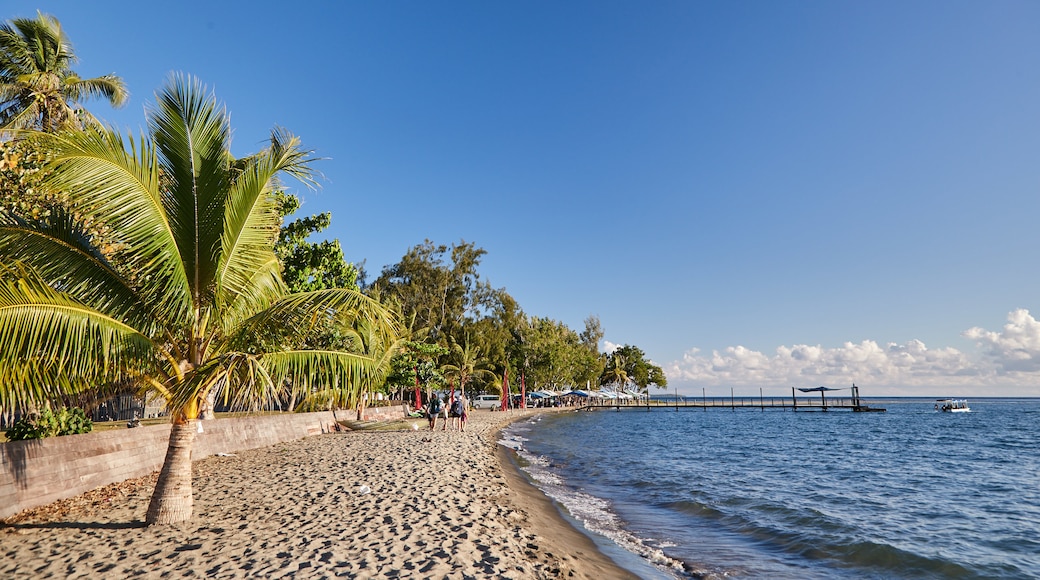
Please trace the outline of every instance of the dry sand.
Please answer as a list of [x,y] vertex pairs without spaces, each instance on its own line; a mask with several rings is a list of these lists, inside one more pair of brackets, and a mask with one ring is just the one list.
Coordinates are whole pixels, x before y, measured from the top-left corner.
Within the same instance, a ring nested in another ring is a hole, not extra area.
[[191,522],[172,526],[144,527],[143,522],[155,476],[128,481],[10,518],[0,529],[0,578],[246,577],[347,578],[569,578],[584,579],[635,578],[597,550],[591,540],[566,523],[549,500],[518,475],[495,440],[497,429],[529,411],[498,412],[474,411],[466,432],[428,431],[424,420],[401,423],[402,430],[336,432],[194,463],[195,512]]

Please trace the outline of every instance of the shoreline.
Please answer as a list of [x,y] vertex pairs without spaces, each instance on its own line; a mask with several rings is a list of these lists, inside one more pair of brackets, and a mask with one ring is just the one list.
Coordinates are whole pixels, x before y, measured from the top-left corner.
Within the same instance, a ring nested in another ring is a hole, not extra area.
[[157,474],[100,488],[81,496],[18,514],[0,525],[0,538],[6,557],[0,565],[1,577],[28,578],[110,575],[153,578],[194,574],[213,578],[274,577],[571,578],[637,578],[601,552],[590,538],[566,520],[552,501],[527,481],[498,442],[499,432],[510,423],[546,410],[472,413],[466,433],[424,430],[425,421],[403,420],[397,430],[363,430],[320,435],[226,456],[214,456],[193,462],[194,516],[181,525],[146,527],[142,521]]
[[630,579],[638,580],[639,576],[622,567],[603,552],[589,536],[564,518],[555,502],[529,481],[516,462],[515,451],[498,443],[500,432],[514,422],[524,417],[517,417],[498,426],[492,434],[501,469],[506,478],[507,484],[513,491],[513,502],[527,512],[530,527],[546,539],[549,546],[566,546],[567,560],[580,561],[580,569],[568,577],[588,578],[599,580],[603,578]]

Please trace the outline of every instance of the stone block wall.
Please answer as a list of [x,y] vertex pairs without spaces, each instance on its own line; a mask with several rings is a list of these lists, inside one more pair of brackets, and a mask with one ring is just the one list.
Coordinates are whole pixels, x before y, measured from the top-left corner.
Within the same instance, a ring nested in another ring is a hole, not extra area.
[[[166,424],[26,441],[16,441],[0,444],[0,518],[5,518],[27,509],[77,495],[104,485],[147,475],[160,469],[164,460],[171,426]],[[212,455],[262,447],[337,430],[336,420],[347,418],[347,411],[297,414],[281,414],[219,419],[201,422],[204,430],[197,434],[192,457],[196,460]]]
[[[402,419],[406,417],[406,407],[403,403],[398,405],[374,407],[366,407],[362,415],[358,420],[369,421],[386,421]],[[342,417],[343,411],[338,414]]]

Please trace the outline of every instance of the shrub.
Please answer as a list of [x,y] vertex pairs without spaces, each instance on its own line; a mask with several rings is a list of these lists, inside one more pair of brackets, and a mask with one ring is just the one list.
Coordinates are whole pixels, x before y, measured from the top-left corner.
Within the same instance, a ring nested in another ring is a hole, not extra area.
[[28,413],[13,424],[5,433],[8,439],[12,441],[18,440],[41,439],[48,437],[74,434],[89,433],[93,427],[92,422],[80,408],[61,409],[56,413],[46,408],[40,411]]

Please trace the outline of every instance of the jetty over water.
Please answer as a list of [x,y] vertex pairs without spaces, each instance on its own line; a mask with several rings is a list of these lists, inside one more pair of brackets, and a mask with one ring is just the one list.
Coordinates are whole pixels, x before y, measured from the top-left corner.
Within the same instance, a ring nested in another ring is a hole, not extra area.
[[857,386],[852,385],[850,396],[828,398],[825,391],[842,390],[819,387],[808,389],[797,389],[805,393],[819,392],[821,397],[805,396],[799,398],[794,387],[790,397],[765,397],[761,395],[757,397],[737,397],[732,394],[728,397],[703,397],[676,396],[672,399],[652,399],[648,398],[628,400],[616,399],[591,399],[582,407],[587,410],[623,410],[680,409],[725,410],[750,409],[795,411],[793,412],[845,410],[856,412],[886,412],[885,408],[871,407],[863,403]]

